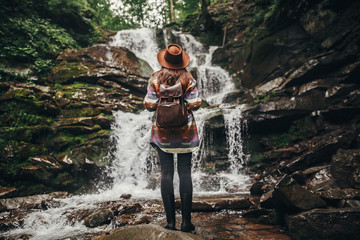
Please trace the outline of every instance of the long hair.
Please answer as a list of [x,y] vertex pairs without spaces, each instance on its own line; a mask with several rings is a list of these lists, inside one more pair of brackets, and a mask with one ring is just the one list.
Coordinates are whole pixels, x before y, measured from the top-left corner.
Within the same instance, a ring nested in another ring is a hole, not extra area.
[[171,86],[177,84],[175,83],[179,80],[182,86],[183,91],[185,91],[189,83],[193,78],[191,74],[185,69],[176,69],[178,70],[165,68],[164,67],[158,71],[158,77],[157,75],[158,81],[158,86],[159,88],[160,84],[169,85]]

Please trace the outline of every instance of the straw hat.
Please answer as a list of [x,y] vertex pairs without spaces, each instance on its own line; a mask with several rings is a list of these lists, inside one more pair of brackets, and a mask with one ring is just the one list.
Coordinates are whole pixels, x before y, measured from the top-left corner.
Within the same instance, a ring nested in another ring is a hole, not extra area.
[[167,48],[160,51],[157,56],[158,61],[163,67],[171,69],[182,69],[189,65],[190,61],[189,55],[184,51],[182,49],[179,45],[175,44],[170,44],[166,47]]

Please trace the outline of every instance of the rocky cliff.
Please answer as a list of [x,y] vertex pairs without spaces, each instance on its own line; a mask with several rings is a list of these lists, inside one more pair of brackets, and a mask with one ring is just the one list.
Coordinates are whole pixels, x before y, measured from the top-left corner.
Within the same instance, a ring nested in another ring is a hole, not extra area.
[[110,129],[113,118],[112,111],[117,110],[135,112],[143,108],[142,101],[147,81],[152,71],[151,67],[144,61],[135,57],[133,53],[124,48],[112,47],[104,44],[78,50],[68,50],[59,55],[52,71],[42,82],[24,82],[22,78],[17,81],[4,81],[0,82],[1,96],[1,131],[1,185],[9,187],[2,190],[3,196],[26,195],[57,190],[76,191],[83,191],[90,186],[94,187],[101,176],[102,169],[108,165],[107,158],[113,144],[110,138]]
[[[357,239],[359,232],[359,188],[360,114],[360,99],[359,82],[360,76],[359,25],[360,17],[359,13],[360,5],[357,1],[300,1],[245,1],[221,3],[209,8],[214,22],[223,32],[224,46],[214,53],[213,62],[222,65],[230,71],[239,89],[228,97],[230,102],[247,105],[242,116],[248,127],[246,147],[251,156],[248,165],[257,180],[250,190],[253,196],[261,196],[259,209],[274,209],[260,218],[262,222],[285,225],[294,239],[338,239],[342,236]],[[347,219],[341,223],[340,219]]]

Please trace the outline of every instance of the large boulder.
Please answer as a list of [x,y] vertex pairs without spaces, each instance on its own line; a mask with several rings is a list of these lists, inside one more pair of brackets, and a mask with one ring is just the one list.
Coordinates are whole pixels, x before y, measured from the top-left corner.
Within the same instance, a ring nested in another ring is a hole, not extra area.
[[289,229],[288,232],[294,240],[301,239],[311,239],[315,240],[326,239],[332,240],[339,239],[360,239],[360,209],[348,208],[342,208],[338,209],[316,209],[309,211],[300,213],[296,215],[291,215],[287,217],[287,225]]
[[180,231],[173,231],[169,230],[157,225],[150,224],[146,225],[128,226],[116,229],[112,232],[110,234],[99,237],[93,240],[135,240],[139,239],[156,240],[202,240],[203,238],[198,235],[193,234],[189,233],[185,233]]
[[316,208],[326,207],[327,203],[314,193],[308,190],[301,186],[293,179],[286,174],[275,186],[273,194],[276,205],[290,212],[299,211],[304,211]]
[[75,50],[74,49],[65,51],[57,58],[57,64],[53,69],[50,78],[53,81],[59,83],[70,83],[79,80],[94,83],[100,78],[106,78],[126,87],[145,93],[148,78],[150,77],[153,71],[147,62],[141,59],[139,59],[130,51],[126,48],[122,47],[115,47],[102,44],[100,45],[95,45],[85,49]]

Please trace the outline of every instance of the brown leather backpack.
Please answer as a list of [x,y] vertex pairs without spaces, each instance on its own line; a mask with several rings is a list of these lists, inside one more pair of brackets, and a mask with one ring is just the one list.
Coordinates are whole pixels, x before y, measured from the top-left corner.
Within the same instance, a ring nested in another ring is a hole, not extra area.
[[185,104],[184,99],[181,82],[179,80],[175,85],[171,86],[160,84],[159,91],[159,99],[158,106],[156,112],[156,123],[158,127],[163,128],[173,128],[183,126],[188,123],[187,114],[187,110]]

